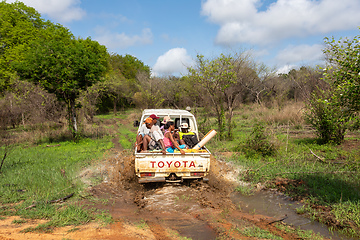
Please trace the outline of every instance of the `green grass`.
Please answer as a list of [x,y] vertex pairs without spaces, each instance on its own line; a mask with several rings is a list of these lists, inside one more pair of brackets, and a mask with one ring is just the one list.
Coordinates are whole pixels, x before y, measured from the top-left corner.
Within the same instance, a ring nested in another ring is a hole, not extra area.
[[319,234],[315,234],[312,230],[306,230],[296,229],[287,225],[282,224],[278,223],[274,225],[279,229],[284,231],[288,233],[293,233],[297,235],[302,239],[317,240],[321,240],[325,239]]
[[[36,146],[27,146],[23,145],[14,147],[5,160],[0,177],[0,202],[3,206],[0,210],[0,215],[18,215],[24,218],[37,219],[48,219],[49,222],[30,231],[50,230],[53,226],[76,225],[82,224],[94,219],[93,214],[81,206],[72,204],[78,198],[78,193],[82,191],[83,185],[80,181],[77,176],[80,169],[98,160],[103,158],[106,151],[113,146],[109,138],[102,139],[82,139],[77,142],[61,142],[59,146],[49,147],[45,144]],[[74,192],[73,197],[66,201],[66,204],[60,205],[51,204],[50,201],[65,197]],[[11,207],[8,203],[18,203]]]
[[0,201],[3,203],[10,203],[22,201],[28,203],[58,199],[79,190],[79,183],[76,175],[80,168],[87,165],[95,160],[100,159],[104,154],[106,150],[111,148],[113,143],[107,138],[95,140],[85,139],[76,142],[63,142],[58,146],[48,148],[46,144],[33,147],[19,146],[14,148],[8,155],[4,163],[0,177]]
[[140,222],[138,222],[134,223],[135,226],[140,229],[148,229],[149,227],[146,221],[142,219]]
[[119,123],[118,125],[119,137],[119,141],[121,145],[124,149],[129,149],[133,147],[134,145],[135,140],[136,136],[136,132],[135,128],[131,125],[123,125]]
[[26,223],[28,222],[24,219],[20,219],[18,220],[13,220],[13,222],[11,223],[16,224],[20,224],[20,225],[24,223]]
[[[211,152],[238,152],[225,159],[244,169],[240,175],[240,180],[248,182],[253,186],[260,182],[272,188],[278,188],[274,183],[279,179],[287,179],[301,184],[288,184],[281,190],[294,197],[300,197],[311,206],[321,205],[330,207],[337,220],[354,236],[353,230],[349,228],[349,223],[356,228],[360,228],[359,218],[360,214],[360,147],[349,150],[342,150],[340,146],[329,144],[321,145],[314,134],[310,138],[308,133],[304,138],[287,135],[288,130],[293,133],[312,132],[304,126],[300,128],[298,123],[291,126],[283,126],[268,122],[268,127],[272,129],[271,138],[275,140],[277,148],[273,155],[267,156],[254,152],[250,154],[244,151],[244,145],[251,136],[254,125],[260,121],[265,121],[269,113],[254,114],[245,108],[238,115],[234,115],[235,127],[233,134],[234,138],[232,141],[220,141],[212,138],[207,145]],[[247,194],[252,192],[245,187],[238,187],[236,190]],[[345,139],[360,140],[360,134],[354,136]],[[310,213],[311,207],[302,210]],[[215,125],[207,127],[216,129]],[[359,237],[360,233],[354,235]],[[274,111],[270,109],[265,111]]]
[[267,239],[282,240],[283,238],[279,236],[277,236],[265,230],[261,229],[257,227],[250,227],[242,229],[237,228],[238,231],[243,235],[249,237],[254,237],[258,239]]
[[[129,110],[118,111],[116,114],[116,115],[112,112],[105,114],[96,115],[96,118],[101,119],[113,119],[117,118],[122,119],[127,119],[130,114],[135,112],[139,113],[137,115],[141,116],[141,111],[136,110],[132,109],[127,109]],[[133,120],[137,120],[135,119],[130,119]]]

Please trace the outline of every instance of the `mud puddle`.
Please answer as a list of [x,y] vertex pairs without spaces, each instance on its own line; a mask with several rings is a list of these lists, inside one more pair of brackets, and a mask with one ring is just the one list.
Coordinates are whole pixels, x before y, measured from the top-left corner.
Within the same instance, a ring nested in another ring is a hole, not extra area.
[[301,203],[296,201],[292,201],[290,197],[275,191],[268,190],[264,190],[256,193],[254,195],[246,196],[242,195],[239,193],[232,193],[231,196],[232,201],[244,212],[252,214],[262,214],[282,221],[287,224],[303,230],[311,230],[315,233],[318,233],[327,238],[335,240],[351,240],[354,238],[350,238],[338,233],[335,231],[330,231],[327,226],[318,222],[309,219],[297,213],[297,209],[302,207],[304,205]]
[[211,226],[207,222],[197,219],[197,217],[201,212],[202,207],[199,203],[197,194],[193,187],[181,184],[164,184],[162,185],[158,185],[153,189],[148,190],[144,193],[144,197],[141,200],[143,211],[149,212],[156,216],[162,216],[157,218],[157,219],[165,229],[169,229],[181,236],[193,239],[206,240],[217,239],[217,234]]

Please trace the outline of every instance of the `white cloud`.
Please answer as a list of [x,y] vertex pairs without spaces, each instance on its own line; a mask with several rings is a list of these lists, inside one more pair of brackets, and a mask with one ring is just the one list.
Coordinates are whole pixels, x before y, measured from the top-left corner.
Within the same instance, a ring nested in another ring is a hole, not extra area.
[[289,46],[279,52],[275,58],[276,62],[280,64],[298,63],[303,61],[312,62],[318,62],[323,59],[323,54],[322,50],[324,46],[319,44],[316,44],[312,45],[305,45]]
[[277,71],[277,73],[288,73],[291,69],[295,69],[301,67],[299,66],[307,65],[311,63],[320,64],[324,58],[322,50],[324,46],[317,44],[312,45],[307,45],[289,46],[279,52],[275,58],[276,63],[280,66]]
[[237,43],[267,44],[293,37],[305,37],[311,35],[328,33],[332,31],[341,30],[347,30],[357,28],[360,24],[360,0],[344,0],[340,1],[334,0],[278,0],[268,6],[265,11],[260,11],[261,4],[261,0],[208,0],[202,4],[202,14],[208,17],[210,21],[220,25],[220,29],[216,38],[216,43],[225,45]]
[[130,36],[124,33],[115,33],[101,27],[98,27],[95,29],[96,33],[96,37],[93,38],[101,44],[111,49],[115,49],[117,48],[124,49],[131,46],[152,44],[153,40],[153,35],[151,31],[151,29],[147,28],[143,29],[141,35],[136,35]]
[[183,48],[173,48],[168,51],[164,54],[159,57],[158,58],[155,64],[152,69],[153,71],[153,75],[168,75],[177,73],[186,74],[187,72],[187,67],[190,67],[194,62],[190,55],[187,54],[187,50]]
[[288,74],[290,71],[291,70],[297,67],[294,65],[285,65],[281,67],[277,70],[277,72],[275,73],[280,74]]
[[[42,14],[46,14],[50,17],[55,19],[63,23],[70,22],[74,20],[79,20],[83,18],[86,14],[85,10],[79,7],[81,0],[20,0],[26,5],[35,8],[38,12]],[[10,3],[15,2],[15,0],[6,0]]]

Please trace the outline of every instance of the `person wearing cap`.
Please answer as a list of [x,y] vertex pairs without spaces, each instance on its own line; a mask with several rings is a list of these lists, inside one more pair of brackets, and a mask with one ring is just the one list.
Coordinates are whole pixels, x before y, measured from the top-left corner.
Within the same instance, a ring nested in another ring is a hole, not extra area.
[[165,132],[165,128],[164,128],[167,122],[170,121],[174,121],[169,117],[171,116],[165,116],[163,119],[162,123],[161,121],[162,127],[161,125],[160,130],[164,133]]
[[157,120],[160,118],[154,114],[151,114],[149,117],[153,119],[154,126],[155,124],[156,126]]
[[149,117],[145,121],[145,126],[149,129],[150,133],[143,138],[143,150],[140,152],[147,152],[148,147],[150,151],[151,150],[158,150],[163,149],[161,150],[163,154],[166,154],[165,147],[163,140],[164,137],[159,127],[159,126],[154,125],[154,123],[153,119]]
[[[135,143],[137,152],[140,152],[142,148],[143,144],[143,140],[145,136],[150,134],[150,129],[147,128],[145,124],[146,119],[139,129],[139,131],[136,138],[136,142]],[[152,114],[148,117],[151,118],[153,123],[155,124],[157,123],[157,119],[159,119],[160,118],[155,115],[156,114]]]
[[[180,127],[181,131],[179,133],[180,143],[181,145],[185,144],[189,147],[192,148],[194,143],[185,141],[184,136],[194,136],[196,137],[189,137],[191,138],[195,138],[194,142],[197,141],[198,141],[195,133],[194,132],[190,132],[189,129],[188,123],[184,122],[186,123],[181,123]],[[185,137],[186,138],[188,137]]]
[[139,129],[138,133],[136,137],[136,144],[135,142],[136,147],[136,151],[139,152],[142,150],[143,146],[143,140],[145,136],[145,135],[149,135],[150,131],[146,126],[146,120],[148,124],[149,123],[154,121],[153,120],[152,118],[146,118],[144,122]]

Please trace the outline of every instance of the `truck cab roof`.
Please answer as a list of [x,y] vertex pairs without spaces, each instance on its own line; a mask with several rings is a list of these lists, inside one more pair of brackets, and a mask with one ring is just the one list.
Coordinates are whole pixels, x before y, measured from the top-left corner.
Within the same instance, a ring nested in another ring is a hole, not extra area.
[[152,114],[159,115],[159,117],[170,115],[177,115],[190,116],[194,116],[193,114],[186,110],[176,109],[144,109],[143,111],[143,115],[145,115],[149,116]]
[[144,109],[142,115],[140,123],[142,123],[148,117],[152,114],[154,114],[159,117],[158,124],[161,125],[160,123],[162,122],[164,117],[168,116],[175,121],[175,128],[179,128],[181,123],[185,122],[188,123],[189,127],[189,131],[195,132],[198,136],[198,130],[196,121],[194,115],[190,112],[186,110],[176,109]]

